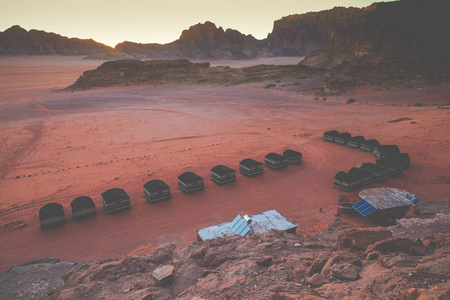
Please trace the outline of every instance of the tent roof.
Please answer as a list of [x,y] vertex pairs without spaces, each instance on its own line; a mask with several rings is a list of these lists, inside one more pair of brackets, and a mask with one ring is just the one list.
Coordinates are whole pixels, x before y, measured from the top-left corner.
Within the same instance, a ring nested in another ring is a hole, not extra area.
[[247,158],[243,160],[238,164],[246,167],[251,167],[256,166],[263,165],[262,163],[257,161],[250,158]]
[[370,147],[378,146],[379,144],[378,140],[374,139],[371,139],[363,141],[360,143],[363,145],[372,146]]
[[221,175],[223,175],[231,173],[236,173],[236,171],[224,165],[217,165],[211,169],[211,172],[213,172],[217,173]]
[[286,158],[284,156],[277,153],[269,153],[264,157],[266,158],[276,160],[281,160]]
[[363,136],[355,136],[348,139],[351,141],[357,142],[361,142],[365,141],[365,138]]
[[335,130],[331,130],[333,131],[327,131],[323,134],[326,135],[330,135],[334,136],[339,135],[339,132]]
[[111,202],[113,202],[119,200],[125,199],[129,199],[129,197],[127,193],[123,189],[119,188],[114,188],[108,190],[101,194],[106,203]]
[[71,203],[71,205],[72,211],[76,211],[88,208],[92,208],[93,206],[95,209],[95,205],[92,199],[92,198],[86,196],[82,196],[74,199]]
[[63,216],[65,215],[64,210],[62,205],[57,203],[51,203],[44,205],[39,211],[39,220],[41,221],[52,217],[59,216]]
[[178,181],[179,180],[186,183],[189,182],[200,180],[204,179],[195,173],[193,172],[186,172],[178,176]]
[[302,157],[302,153],[289,149],[288,149],[283,152],[283,155],[289,158],[300,158]]
[[389,208],[407,206],[411,205],[410,198],[409,200],[410,194],[406,191],[401,189],[385,187],[377,188],[366,189],[360,192],[359,196],[375,208],[380,210]]
[[144,183],[144,188],[148,191],[155,191],[170,188],[165,182],[161,180],[156,179],[150,181],[145,184]]

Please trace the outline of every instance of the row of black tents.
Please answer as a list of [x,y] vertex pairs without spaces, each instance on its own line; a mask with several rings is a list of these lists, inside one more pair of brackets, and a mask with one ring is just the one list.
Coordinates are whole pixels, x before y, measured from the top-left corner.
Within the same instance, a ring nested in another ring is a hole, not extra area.
[[348,133],[343,133],[333,130],[324,133],[324,141],[331,142],[342,145],[346,145],[351,148],[355,148],[365,152],[372,152],[373,156],[377,157],[376,163],[364,162],[360,168],[356,167],[352,168],[347,172],[342,171],[337,173],[334,179],[334,185],[339,188],[348,191],[356,189],[374,182],[378,182],[397,175],[401,173],[403,169],[408,169],[410,165],[410,156],[406,153],[401,153],[397,145],[382,145],[375,139],[366,140],[363,136],[357,136],[353,137]]
[[[131,209],[130,198],[126,192],[120,188],[113,188],[102,193],[103,208],[107,214],[111,214],[129,209]],[[67,224],[63,206],[57,203],[50,203],[43,206],[39,211],[39,218],[42,229],[47,229]],[[282,154],[270,153],[265,156],[264,164],[268,167],[275,170],[281,169],[286,167],[290,164],[299,164],[302,160],[302,153],[289,149]],[[167,200],[171,198],[170,187],[162,180],[156,179],[148,182],[143,186],[146,199],[151,203]],[[71,204],[73,221],[78,221],[93,217],[97,215],[95,205],[91,197],[82,196],[73,200]],[[193,172],[186,172],[178,176],[178,186],[184,193],[192,193],[204,189],[204,182],[203,178]],[[218,165],[211,169],[211,180],[220,185],[226,184],[236,181],[236,171],[224,165]],[[239,172],[248,177],[252,177],[258,175],[263,174],[263,163],[257,161],[250,158],[246,158],[239,163]]]

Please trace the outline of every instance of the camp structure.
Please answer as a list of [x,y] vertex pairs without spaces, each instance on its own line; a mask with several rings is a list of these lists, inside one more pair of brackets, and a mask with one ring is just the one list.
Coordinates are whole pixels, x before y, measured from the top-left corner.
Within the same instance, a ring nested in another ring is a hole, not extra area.
[[105,211],[108,215],[114,213],[123,211],[131,208],[130,199],[127,193],[123,189],[119,188],[114,188],[106,191],[102,193],[103,205]]
[[364,142],[365,140],[366,139],[362,136],[354,136],[356,137],[352,137],[347,140],[347,146],[351,148],[354,148],[359,149],[360,147],[361,142]]
[[236,171],[224,165],[217,165],[211,169],[211,180],[215,182],[220,185],[233,182],[236,181]]
[[335,135],[334,142],[337,144],[342,145],[346,145],[348,141],[351,137],[351,135],[350,134],[345,132],[346,133],[342,133],[336,136]]
[[400,153],[400,151],[397,145],[379,145],[373,148],[373,155],[379,158],[384,157],[382,156],[390,155],[398,153]]
[[380,143],[375,139],[369,139],[371,140],[367,140],[360,142],[360,147],[358,148],[362,151],[367,152],[373,152],[374,147],[380,146],[379,145]]
[[39,211],[39,217],[41,228],[42,229],[50,229],[55,227],[62,226],[66,224],[66,219],[63,207],[61,204],[55,203],[51,203],[44,205]]
[[368,184],[372,183],[373,177],[373,176],[370,171],[365,170],[355,167],[354,167],[350,169],[348,173],[351,177],[356,178],[359,182],[360,186],[364,186]]
[[350,169],[348,173],[342,171],[337,173],[334,179],[334,185],[339,188],[346,191],[350,191],[358,188],[368,184],[372,182],[372,175],[370,172],[355,167]]
[[250,158],[249,158],[242,160],[239,164],[239,172],[249,177],[255,176],[261,174],[263,174],[264,170],[263,169],[263,163],[257,161]]
[[382,157],[384,158],[384,159],[397,162],[401,164],[402,165],[402,169],[409,169],[410,165],[410,158],[408,154],[406,153],[388,153]]
[[350,191],[355,189],[359,187],[359,183],[357,179],[351,177],[347,172],[341,171],[335,175],[334,180],[334,185],[339,188],[346,191]]
[[399,162],[394,161],[386,159],[387,158],[379,158],[381,159],[377,159],[376,164],[384,167],[390,170],[390,177],[392,177],[402,173],[402,164]]
[[191,193],[205,189],[204,188],[204,181],[202,177],[193,172],[186,172],[178,176],[178,183],[179,187],[183,192],[187,193]]
[[395,219],[403,218],[410,207],[415,196],[408,193],[407,191],[395,188],[382,187],[380,188],[373,188],[364,190],[359,193],[360,201],[353,205],[353,208],[359,212],[363,216],[378,225],[387,226],[395,224]]
[[382,165],[370,163],[364,163],[359,169],[367,171],[371,173],[373,177],[373,181],[376,182],[382,181],[390,177],[390,170]]
[[323,140],[327,142],[334,142],[335,138],[335,137],[339,135],[339,132],[335,130],[331,130],[333,131],[328,131],[324,133],[324,135]]
[[284,156],[277,153],[270,153],[265,156],[264,164],[268,167],[274,170],[276,170],[284,168],[288,166],[288,159]]
[[85,196],[75,198],[71,203],[72,215],[72,217],[74,221],[78,221],[94,217],[97,215],[96,208],[92,198]]
[[148,182],[143,186],[145,198],[149,201],[147,202],[153,203],[165,200],[171,199],[171,193],[170,188],[165,182],[161,180],[156,179]]
[[287,163],[292,165],[301,163],[302,161],[302,153],[289,149],[288,149],[283,152],[283,157],[284,155],[287,159]]
[[239,235],[241,236],[245,236],[249,233],[263,233],[270,230],[284,231],[290,233],[296,233],[296,225],[292,223],[283,216],[277,210],[270,210],[254,215],[250,216],[240,213],[233,221],[224,223],[201,229],[197,231],[197,237],[198,241],[204,241],[222,237]]

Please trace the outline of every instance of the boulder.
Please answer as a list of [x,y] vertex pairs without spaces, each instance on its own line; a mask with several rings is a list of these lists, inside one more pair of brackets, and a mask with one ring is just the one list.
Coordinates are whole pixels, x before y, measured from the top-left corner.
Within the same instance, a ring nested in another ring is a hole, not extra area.
[[174,275],[173,284],[173,293],[175,297],[179,294],[193,285],[204,275],[205,269],[195,264],[195,262],[191,261],[177,267],[177,271]]
[[415,256],[411,256],[407,254],[403,253],[402,253],[398,255],[383,255],[378,257],[378,259],[377,263],[381,266],[389,269],[395,266],[396,267],[415,267],[419,262],[419,257]]
[[256,261],[256,263],[257,265],[265,267],[269,267],[272,263],[273,257],[271,256],[265,256],[260,258]]
[[320,254],[322,255],[319,255],[308,269],[307,268],[306,274],[309,276],[311,276],[317,273],[320,273],[325,265],[329,258],[329,256],[324,254]]
[[359,268],[353,265],[348,262],[341,262],[334,265],[330,268],[330,274],[334,277],[346,280],[357,280],[358,278],[358,274]]
[[375,228],[357,228],[346,230],[342,232],[338,235],[337,243],[340,248],[353,248],[365,250],[368,246],[385,239],[392,238],[393,236],[391,231],[383,227],[377,227]]
[[170,265],[166,265],[161,267],[154,270],[152,274],[152,275],[158,283],[162,286],[166,285],[170,285],[172,283],[174,268],[174,266]]
[[366,248],[365,255],[366,255],[375,250],[380,252],[384,254],[388,252],[409,251],[414,244],[415,246],[415,243],[408,238],[390,238],[375,243]]
[[320,274],[317,273],[312,276],[313,277],[308,277],[305,279],[305,283],[308,284],[315,286],[320,286],[324,284],[329,282],[329,280],[324,276]]
[[322,269],[321,274],[325,276],[328,275],[330,270],[333,265],[343,260],[343,257],[340,255],[336,255],[332,257],[327,261]]

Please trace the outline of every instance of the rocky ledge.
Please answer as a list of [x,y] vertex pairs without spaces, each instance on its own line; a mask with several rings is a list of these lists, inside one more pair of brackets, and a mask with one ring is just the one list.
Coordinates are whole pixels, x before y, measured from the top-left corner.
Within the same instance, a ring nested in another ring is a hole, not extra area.
[[[450,265],[450,251],[449,214],[433,219],[410,219],[388,228],[350,228],[338,221],[330,231],[307,237],[276,231],[270,231],[263,234],[251,234],[246,237],[229,237],[177,247],[173,245],[160,248],[148,255],[101,261],[72,263],[68,262],[62,263],[55,259],[45,259],[14,267],[6,274],[0,276],[0,294],[9,299],[169,299],[370,299],[450,299],[449,271]],[[421,230],[425,227],[434,232],[425,237]]]

